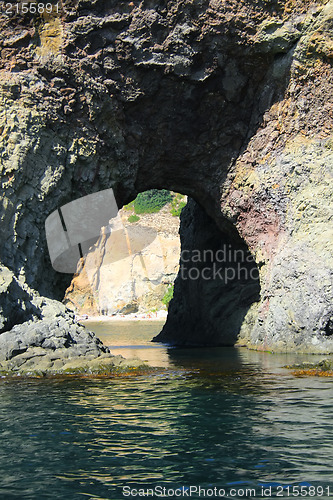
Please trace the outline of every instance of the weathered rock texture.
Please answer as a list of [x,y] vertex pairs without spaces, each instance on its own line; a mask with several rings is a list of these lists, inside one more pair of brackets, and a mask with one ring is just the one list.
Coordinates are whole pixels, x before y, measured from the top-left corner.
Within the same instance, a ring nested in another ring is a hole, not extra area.
[[[1,289],[2,329],[7,330],[16,323],[39,317],[38,295],[61,299],[70,280],[52,271],[46,249],[44,221],[52,211],[75,198],[106,188],[114,188],[119,206],[134,198],[138,192],[151,188],[165,188],[191,195],[236,249],[244,243],[254,256],[260,272],[260,300],[248,308],[241,325],[235,319],[233,335],[242,343],[260,349],[295,349],[326,352],[333,351],[332,271],[333,267],[332,236],[332,109],[333,1],[267,0],[188,0],[116,2],[80,0],[75,2],[65,1],[63,10],[50,16],[18,13],[8,18],[2,13],[0,88],[1,172],[2,193],[0,257],[4,284]],[[172,308],[163,336],[181,342],[190,342],[192,325],[197,342],[201,325],[203,339],[208,311],[202,305],[202,297],[192,293],[191,299],[201,313],[192,318],[186,308]],[[223,343],[228,332],[225,328],[225,308],[217,308],[209,323],[214,326],[213,342]],[[224,295],[216,293],[216,301],[228,302]],[[203,230],[200,217],[195,232]],[[183,314],[188,328],[183,331]]]
[[[157,213],[151,214],[141,214],[138,222],[128,223],[128,217],[132,213],[124,209],[119,212],[123,225],[124,233],[128,235],[128,239],[134,239],[134,253],[131,253],[131,240],[125,248],[121,248],[124,240],[120,238],[113,241],[110,233],[103,234],[92,248],[89,253],[79,265],[78,271],[66,292],[64,300],[65,305],[79,314],[100,315],[107,315],[119,313],[124,314],[136,312],[144,313],[165,308],[162,300],[169,286],[173,284],[177,274],[180,254],[179,227],[179,218],[171,215],[169,203]],[[116,253],[124,257],[114,261],[110,257]],[[135,246],[143,249],[139,253],[135,252]]]

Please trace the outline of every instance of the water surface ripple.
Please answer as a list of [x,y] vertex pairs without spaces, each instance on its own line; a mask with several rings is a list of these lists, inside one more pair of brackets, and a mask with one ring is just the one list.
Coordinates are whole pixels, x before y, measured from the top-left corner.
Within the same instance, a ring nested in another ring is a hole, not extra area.
[[230,488],[233,483],[255,486],[259,490],[261,484],[297,484],[330,485],[333,467],[332,380],[294,377],[281,366],[292,358],[236,349],[168,349],[160,347],[165,350],[155,358],[168,356],[168,369],[153,374],[109,379],[25,380],[2,380],[0,384],[0,498],[63,499],[122,499],[122,486],[137,488],[153,488],[159,485],[171,488],[194,486]]

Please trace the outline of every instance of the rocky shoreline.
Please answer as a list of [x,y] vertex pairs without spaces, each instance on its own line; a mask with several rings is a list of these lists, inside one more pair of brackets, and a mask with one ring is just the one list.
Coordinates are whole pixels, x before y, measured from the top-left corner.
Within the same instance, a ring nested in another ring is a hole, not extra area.
[[58,349],[54,351],[38,348],[29,348],[26,352],[9,360],[0,362],[0,378],[17,377],[34,378],[62,376],[99,376],[110,377],[118,375],[138,374],[145,373],[154,369],[138,360],[127,360],[119,355],[113,355],[109,353],[104,353],[97,357],[93,355],[74,356],[70,349]]
[[[119,215],[123,225],[124,233],[133,247],[139,244],[143,247],[139,255],[136,251],[132,255],[126,254],[120,237],[118,242],[105,235],[101,235],[96,243],[90,250],[83,263],[79,265],[70,285],[66,291],[63,303],[80,317],[87,315],[96,316],[103,313],[103,317],[123,316],[130,318],[130,310],[139,317],[146,315],[155,316],[155,311],[164,307],[162,301],[165,294],[176,278],[179,266],[180,243],[179,236],[179,217],[175,217],[170,212],[172,204],[168,203],[157,212],[140,214],[139,221],[131,223],[127,220],[134,212],[131,206],[121,209]],[[111,254],[123,253],[125,258],[112,262]]]
[[80,316],[75,318],[78,322],[85,324],[84,325],[89,327],[89,322],[107,322],[138,321],[165,321],[167,317],[167,310],[160,310],[160,311],[144,313],[133,313],[124,315],[122,314],[115,314],[110,316],[106,315],[89,316],[87,315]]
[[17,376],[36,377],[62,375],[110,375],[150,369],[139,360],[127,360],[121,356],[112,354],[108,348],[90,331],[82,324],[76,321],[74,313],[58,302],[47,300],[42,309],[42,319],[35,318],[15,326],[10,330],[0,335],[0,377]]

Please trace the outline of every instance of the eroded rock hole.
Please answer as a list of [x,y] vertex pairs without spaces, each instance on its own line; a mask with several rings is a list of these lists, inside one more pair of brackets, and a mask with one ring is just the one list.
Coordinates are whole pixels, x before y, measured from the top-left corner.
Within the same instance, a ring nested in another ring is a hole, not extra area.
[[181,237],[182,235],[180,269],[175,284],[174,297],[170,304],[169,313],[164,329],[154,340],[179,345],[219,345],[230,346],[235,344],[245,317],[254,302],[259,301],[260,295],[259,273],[256,264],[245,243],[234,231],[229,231],[227,223],[222,231],[196,202],[191,199],[182,213],[181,222]]
[[[245,243],[230,223],[222,219],[215,222],[198,203],[190,198],[185,208],[186,197],[170,191],[153,189],[139,194],[137,198],[124,207],[119,213],[122,230],[119,237],[113,238],[113,231],[102,230],[100,237],[80,263],[78,270],[65,294],[64,303],[80,317],[94,316],[132,318],[165,317],[168,308],[168,317],[162,331],[153,340],[180,345],[235,345],[245,318],[254,302],[260,301],[259,273],[254,259]],[[181,222],[179,230],[179,216],[181,212]],[[178,233],[181,235],[181,248]]]
[[160,318],[165,320],[168,303],[173,292],[173,284],[178,271],[180,247],[179,232],[179,215],[186,202],[186,196],[167,190],[152,189],[141,193],[131,202],[120,210],[117,225],[109,231],[104,228],[99,239],[90,249],[88,253],[80,262],[78,270],[65,294],[64,303],[80,317],[94,316],[132,318]]

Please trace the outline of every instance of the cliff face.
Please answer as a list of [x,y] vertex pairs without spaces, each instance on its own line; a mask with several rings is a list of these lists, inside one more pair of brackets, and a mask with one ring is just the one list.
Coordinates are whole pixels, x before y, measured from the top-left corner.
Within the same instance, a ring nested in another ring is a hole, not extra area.
[[[129,211],[123,209],[119,212],[123,225],[124,231],[137,243],[143,242],[141,253],[128,253],[122,252],[125,257],[113,262],[110,256],[120,250],[115,247],[120,245],[121,241],[112,242],[110,233],[102,234],[85,258],[83,265],[79,264],[78,274],[73,278],[70,286],[66,291],[64,301],[65,305],[79,314],[97,315],[102,314],[131,313],[135,312],[146,313],[154,310],[165,309],[162,300],[169,286],[172,285],[177,275],[180,251],[179,230],[179,218],[171,215],[169,206],[165,206],[157,213],[140,215],[139,221],[132,223],[128,223]],[[152,242],[148,245],[144,245],[148,241]]]
[[[44,226],[45,218],[63,204],[89,193],[113,187],[119,207],[133,199],[138,192],[152,188],[164,188],[190,195],[199,205],[185,215],[181,237],[189,251],[195,244],[216,251],[216,230],[223,234],[223,241],[233,249],[249,249],[259,270],[260,294],[258,298],[258,280],[248,282],[244,307],[233,300],[236,292],[214,282],[201,288],[196,280],[178,280],[178,297],[185,293],[185,301],[173,304],[162,338],[188,343],[194,330],[196,344],[213,324],[211,343],[230,343],[230,337],[255,348],[333,352],[332,271],[333,267],[332,236],[332,56],[332,1],[222,1],[216,0],[159,2],[155,0],[109,3],[102,0],[79,0],[50,15],[17,14],[7,17],[2,13],[0,86],[1,168],[1,327],[4,332],[17,323],[37,319],[44,322],[51,299],[61,299],[70,279],[53,272],[47,253]],[[53,314],[71,321],[58,302],[52,301]],[[197,315],[190,315],[188,296]],[[204,299],[194,291],[199,289],[208,296]],[[205,229],[212,227],[211,239]]]

